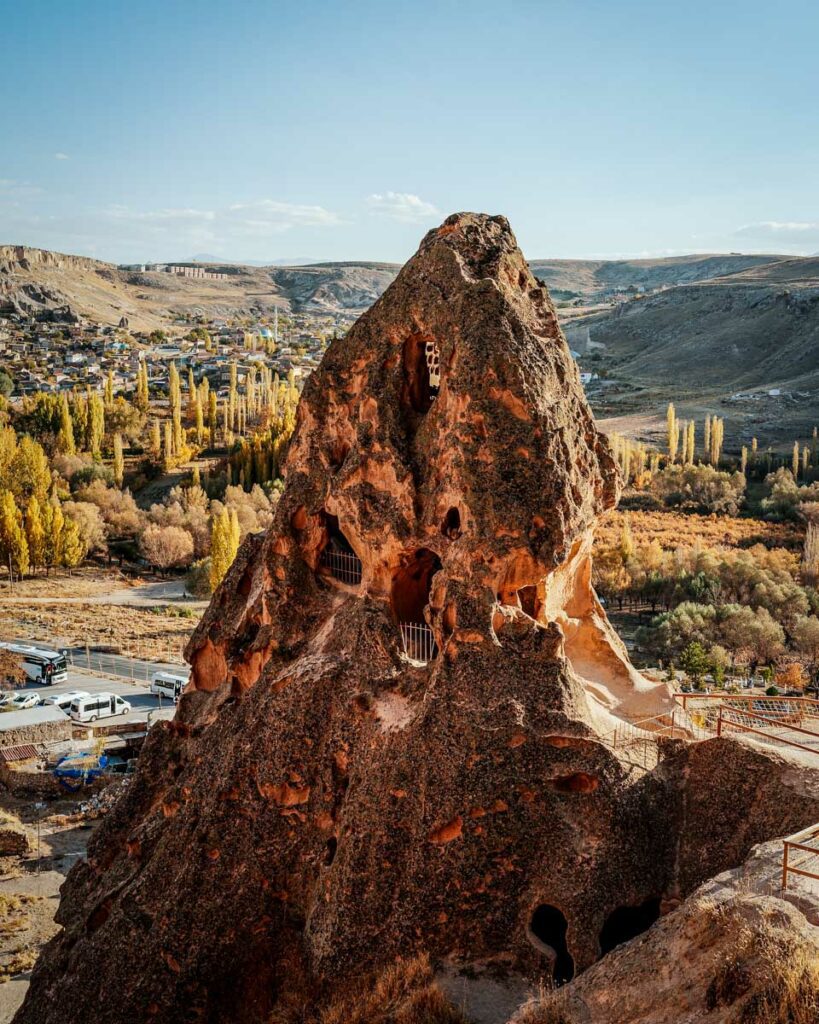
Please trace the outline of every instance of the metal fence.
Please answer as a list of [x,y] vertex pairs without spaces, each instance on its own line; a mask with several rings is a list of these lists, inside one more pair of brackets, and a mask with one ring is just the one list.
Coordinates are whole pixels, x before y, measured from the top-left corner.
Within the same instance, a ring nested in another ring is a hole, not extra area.
[[404,651],[411,661],[422,664],[427,664],[439,653],[431,627],[425,624],[409,623],[399,623]]
[[676,694],[676,698],[682,705],[695,730],[695,738],[736,734],[744,734],[773,745],[784,746],[819,755],[819,701],[808,698],[759,695],[706,694]]
[[346,584],[354,586],[360,584],[362,577],[362,561],[353,553],[343,552],[325,548],[321,555],[320,564],[328,569],[333,577]]
[[783,839],[783,861],[782,888],[787,890],[789,875],[795,875],[812,879],[819,880],[819,825],[814,825]]

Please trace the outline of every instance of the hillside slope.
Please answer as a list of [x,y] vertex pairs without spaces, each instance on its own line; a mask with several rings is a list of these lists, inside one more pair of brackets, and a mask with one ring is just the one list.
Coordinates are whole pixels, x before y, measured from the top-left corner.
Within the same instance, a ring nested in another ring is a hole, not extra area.
[[787,258],[771,255],[718,254],[693,254],[684,256],[652,259],[608,260],[534,260],[530,262],[533,273],[546,283],[557,297],[579,297],[592,301],[598,301],[614,293],[634,288],[640,291],[648,291],[730,275]]
[[207,265],[208,269],[228,275],[227,280],[194,279],[158,272],[120,269],[114,265],[91,259],[21,246],[0,246],[0,312],[16,312],[70,319],[78,316],[106,324],[117,324],[124,315],[133,329],[162,326],[182,312],[211,317],[264,315],[272,312],[274,306],[284,309],[309,309],[319,312],[361,312],[377,299],[398,272],[398,265],[371,263],[335,263],[301,267],[262,267],[227,264]]
[[[164,273],[121,270],[114,265],[87,258],[26,247],[0,245],[0,310],[68,317],[79,316],[99,322],[117,324],[123,315],[135,329],[161,326],[181,312],[215,317],[268,315],[274,307],[329,313],[359,313],[370,306],[394,279],[400,265],[365,261],[319,263],[296,266],[261,266],[226,263],[194,264],[228,275],[228,280],[189,279]],[[696,255],[655,260],[596,261],[571,260],[532,260],[532,271],[553,289],[557,298],[578,296],[591,303],[631,287],[641,291],[743,271],[782,257]]]
[[665,400],[674,398],[690,416],[712,409],[729,418],[748,435],[757,431],[770,436],[794,437],[794,431],[809,431],[815,422],[819,380],[819,258],[802,258],[761,265],[733,275],[673,289],[627,303],[579,321],[572,331],[572,345],[580,350],[590,369],[598,369],[619,383],[619,391],[605,390],[594,405],[606,414],[658,411]]

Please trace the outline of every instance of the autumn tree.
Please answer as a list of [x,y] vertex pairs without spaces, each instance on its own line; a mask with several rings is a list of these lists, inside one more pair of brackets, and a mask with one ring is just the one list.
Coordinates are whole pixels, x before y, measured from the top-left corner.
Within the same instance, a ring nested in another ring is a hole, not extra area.
[[136,406],[143,412],[147,412],[149,405],[149,383],[147,365],[144,359],[140,359],[138,368],[137,379]]
[[38,568],[43,565],[45,553],[45,534],[41,507],[37,497],[32,494],[27,504],[24,517],[24,526],[29,553],[29,558],[32,568]]
[[815,586],[819,580],[819,522],[813,519],[807,523],[803,548],[802,565],[802,575],[805,582]]
[[28,544],[23,524],[23,518],[17,507],[12,491],[7,490],[0,493],[0,562],[7,567],[10,573],[16,573],[22,576],[27,574],[30,568]]
[[166,571],[171,568],[189,565],[194,555],[194,542],[191,534],[181,527],[149,524],[144,531],[140,539],[140,548],[144,556],[152,565],[161,570]]
[[60,426],[57,441],[58,450],[66,454],[73,455],[76,450],[73,425],[67,394],[63,393],[61,400]]
[[96,458],[100,457],[102,441],[105,433],[105,410],[103,401],[98,393],[92,392],[88,399],[88,421],[86,449]]
[[118,433],[114,435],[113,446],[113,469],[115,481],[118,487],[122,487],[124,476],[124,458],[122,440],[122,436]]

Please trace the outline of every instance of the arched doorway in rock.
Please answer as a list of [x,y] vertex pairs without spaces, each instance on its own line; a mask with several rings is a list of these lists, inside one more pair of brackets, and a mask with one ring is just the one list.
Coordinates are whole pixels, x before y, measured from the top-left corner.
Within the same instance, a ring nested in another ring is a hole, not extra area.
[[405,651],[411,660],[427,663],[437,652],[432,632],[426,620],[425,611],[428,604],[433,576],[442,568],[441,560],[436,553],[426,548],[420,548],[397,570],[393,577],[390,598],[390,604],[393,617],[400,628]]
[[437,341],[427,333],[416,331],[411,334],[404,343],[403,356],[404,385],[402,391],[403,403],[417,413],[424,414],[429,411],[432,403],[439,393],[441,376],[440,365],[440,351]]
[[621,944],[631,940],[648,930],[660,918],[660,898],[652,897],[636,906],[622,906],[617,908],[608,915],[599,936],[601,956],[605,955]]
[[340,582],[350,585],[359,585],[362,577],[362,563],[342,530],[337,517],[322,510],[321,517],[322,528],[324,536],[319,565]]
[[567,919],[560,909],[550,904],[541,904],[533,911],[527,930],[527,937],[533,946],[550,959],[552,966],[552,980],[556,986],[564,984],[574,977],[575,968],[573,958],[568,948],[566,939],[568,927]]

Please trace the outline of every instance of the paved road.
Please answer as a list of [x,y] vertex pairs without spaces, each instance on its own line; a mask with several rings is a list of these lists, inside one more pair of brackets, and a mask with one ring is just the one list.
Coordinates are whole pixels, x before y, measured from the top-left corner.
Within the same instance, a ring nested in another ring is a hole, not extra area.
[[149,682],[156,671],[187,672],[189,667],[180,662],[176,663],[164,662],[160,663],[131,658],[126,656],[99,652],[82,648],[70,648],[67,655],[70,666],[77,670],[91,670],[113,677],[144,682]]

